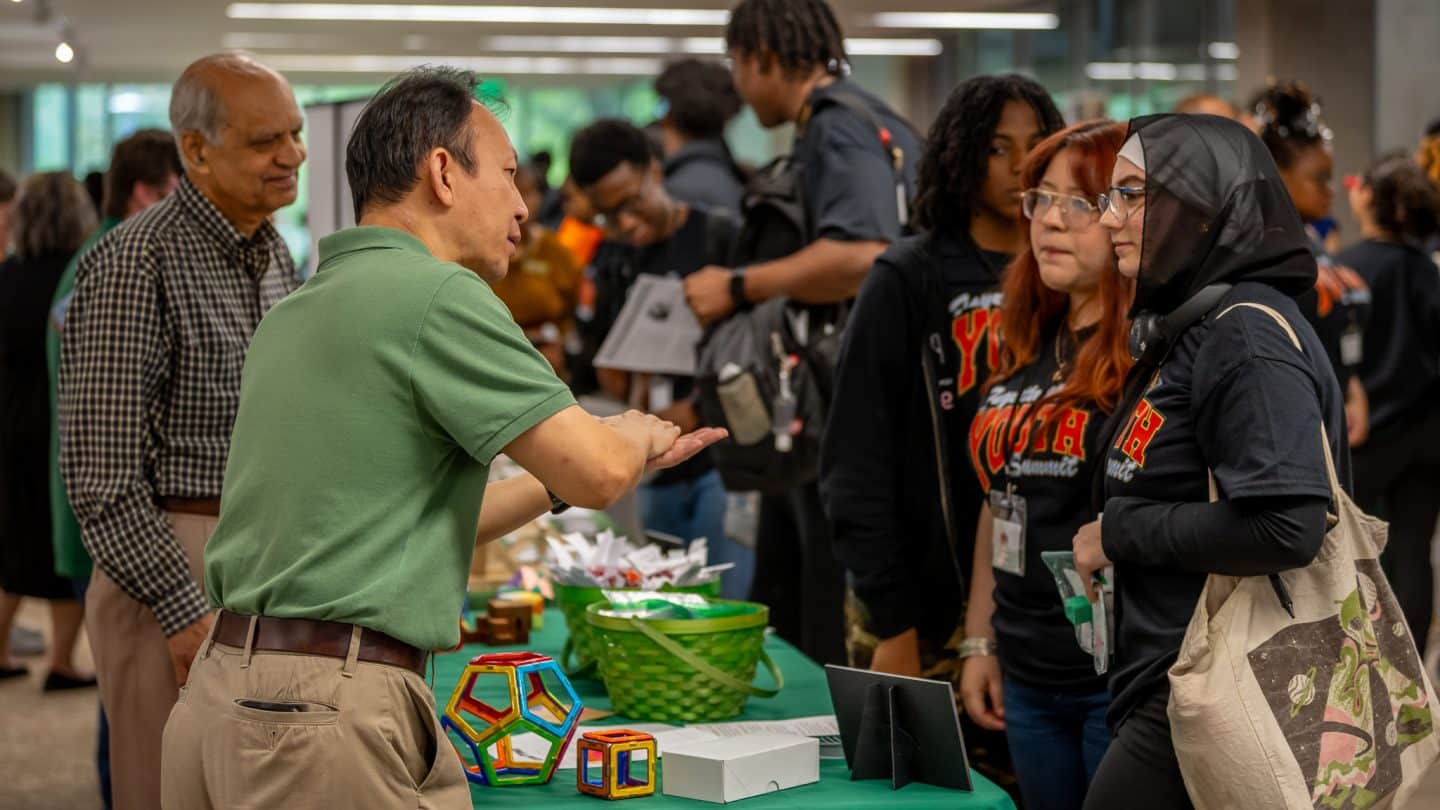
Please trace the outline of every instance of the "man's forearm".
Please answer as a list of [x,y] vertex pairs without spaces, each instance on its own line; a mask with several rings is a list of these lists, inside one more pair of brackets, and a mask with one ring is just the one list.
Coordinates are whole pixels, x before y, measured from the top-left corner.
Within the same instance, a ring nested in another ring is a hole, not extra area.
[[880,241],[845,242],[829,239],[821,239],[790,256],[746,268],[745,285],[747,299],[758,302],[782,296],[806,303],[832,303],[851,299],[857,294],[864,279],[878,257],[889,245]]
[[490,484],[486,489],[478,524],[476,540],[477,545],[489,542],[516,530],[550,510],[551,502],[545,486],[529,472],[517,476]]

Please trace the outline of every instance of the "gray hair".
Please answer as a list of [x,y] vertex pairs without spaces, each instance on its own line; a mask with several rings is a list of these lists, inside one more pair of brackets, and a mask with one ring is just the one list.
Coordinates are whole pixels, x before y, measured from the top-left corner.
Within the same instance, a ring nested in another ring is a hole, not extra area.
[[224,100],[217,91],[214,79],[217,73],[227,73],[257,78],[264,77],[278,77],[277,73],[243,52],[225,52],[205,56],[188,66],[173,86],[169,109],[169,115],[172,131],[178,141],[185,131],[198,131],[210,142],[219,142],[226,115]]
[[97,218],[93,203],[84,187],[67,172],[49,172],[32,175],[22,183],[15,213],[14,240],[17,252],[22,258],[32,258],[50,254],[70,255],[77,251],[96,226]]

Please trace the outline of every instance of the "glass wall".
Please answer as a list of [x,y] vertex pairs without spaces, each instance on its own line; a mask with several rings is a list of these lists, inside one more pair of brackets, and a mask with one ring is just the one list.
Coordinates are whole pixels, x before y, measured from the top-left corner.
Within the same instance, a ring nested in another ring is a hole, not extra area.
[[[1051,91],[1069,121],[1106,115],[1118,120],[1171,109],[1181,97],[1204,90],[1240,102],[1257,88],[1236,88],[1235,0],[1198,0],[1184,4],[1161,0],[1055,0],[1060,27],[1044,31],[975,31],[927,32],[941,40],[943,52],[936,58],[863,56],[854,59],[854,80],[891,102],[923,129],[955,84],[975,74],[1017,71],[1035,77]],[[34,87],[28,96],[22,165],[26,171],[69,169],[80,175],[105,168],[113,143],[141,127],[168,127],[169,86],[141,84],[47,84]],[[566,174],[569,137],[578,128],[600,117],[620,116],[642,125],[654,120],[657,100],[650,78],[636,77],[582,87],[494,80],[488,89],[505,102],[504,122],[523,157],[545,149],[553,155],[551,183],[559,183]],[[732,148],[741,161],[759,165],[788,144],[788,129],[765,133],[747,109],[728,130]],[[296,85],[299,104],[366,98],[376,84]],[[304,223],[306,184],[302,178],[300,199],[276,218],[298,255],[309,249]]]
[[[113,144],[139,129],[149,127],[168,128],[169,85],[42,84],[27,93],[29,153],[22,156],[26,172],[68,170],[79,176],[106,169]],[[553,154],[552,184],[562,181],[568,170],[568,145],[572,132],[600,117],[621,116],[642,125],[653,121],[658,102],[650,79],[637,78],[598,88],[551,86],[513,87],[502,81],[488,82],[481,91],[502,101],[502,119],[523,158],[546,149]],[[296,203],[276,214],[277,225],[302,264],[311,241],[304,225],[307,206],[307,185],[303,166]],[[338,84],[334,85],[295,85],[294,90],[299,105],[368,98],[379,84]],[[737,121],[735,132],[753,158],[765,140],[749,115]]]

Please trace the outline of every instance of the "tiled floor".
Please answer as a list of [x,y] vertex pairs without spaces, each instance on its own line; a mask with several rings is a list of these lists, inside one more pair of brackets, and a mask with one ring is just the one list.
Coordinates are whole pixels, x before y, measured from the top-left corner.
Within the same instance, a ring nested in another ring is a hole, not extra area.
[[[0,682],[0,781],[0,810],[95,810],[101,807],[97,785],[94,751],[97,724],[98,690],[92,689],[46,694],[40,690],[47,670],[45,656],[22,659],[31,669],[30,679],[16,679]],[[25,626],[49,633],[48,611],[42,601],[24,600],[18,622]],[[88,644],[82,637],[75,665],[89,672],[91,667]]]

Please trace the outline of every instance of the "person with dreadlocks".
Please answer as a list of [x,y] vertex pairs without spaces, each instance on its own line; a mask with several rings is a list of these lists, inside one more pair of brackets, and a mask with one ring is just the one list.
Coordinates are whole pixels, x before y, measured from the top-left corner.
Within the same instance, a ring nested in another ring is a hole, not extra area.
[[1299,307],[1320,337],[1345,396],[1347,438],[1352,447],[1363,444],[1368,435],[1370,417],[1367,396],[1358,375],[1363,360],[1365,327],[1369,319],[1371,293],[1361,276],[1339,262],[1326,250],[1321,223],[1332,222],[1334,160],[1330,145],[1331,131],[1322,120],[1320,103],[1303,82],[1286,82],[1271,85],[1257,95],[1251,106],[1260,128],[1258,133],[1277,164],[1284,185],[1305,226],[1319,269],[1316,285],[1298,298]]
[[[1021,218],[1021,165],[1030,149],[1064,124],[1047,91],[1031,79],[1011,75],[974,77],[954,89],[927,135],[929,146],[920,161],[915,217],[920,232],[898,241],[878,258],[858,297],[842,349],[821,459],[821,489],[834,530],[834,553],[850,574],[853,587],[847,599],[848,652],[852,665],[896,674],[945,678],[959,692],[966,589],[983,491],[962,465],[968,456],[966,437],[984,385],[998,358],[996,343],[1002,268],[1029,243]],[[966,738],[976,768],[1004,784],[1004,738],[973,726],[966,717]],[[946,475],[937,454],[933,406],[939,419],[945,455],[956,467]],[[921,350],[935,353],[934,378],[927,381]],[[948,528],[940,499],[942,480],[950,511]]]
[[[877,256],[902,235],[921,145],[912,128],[882,101],[846,80],[849,68],[842,33],[832,9],[822,0],[743,0],[732,11],[725,38],[738,92],[767,129],[794,122],[797,134],[792,153],[807,224],[802,247],[789,255],[739,268],[707,267],[685,277],[686,298],[702,322],[712,323],[745,306],[781,296],[807,305],[842,302],[854,298]],[[821,663],[845,662],[843,608],[846,577],[832,550],[832,530],[822,508],[817,484],[813,479],[783,494],[763,496],[757,529],[756,572],[751,598],[770,606],[772,620],[779,634]]]

